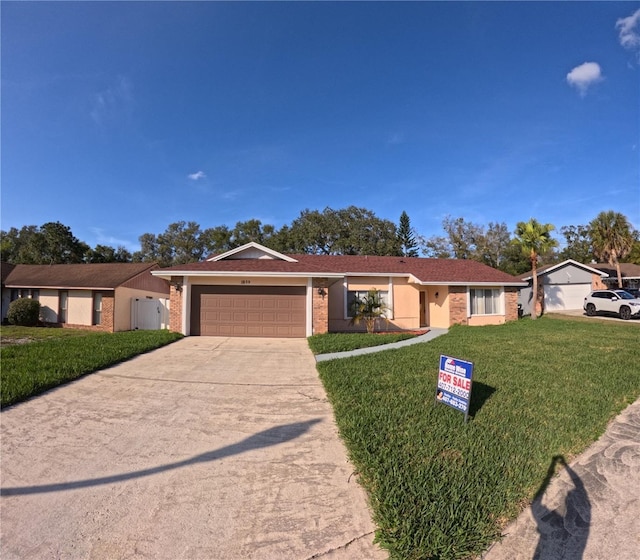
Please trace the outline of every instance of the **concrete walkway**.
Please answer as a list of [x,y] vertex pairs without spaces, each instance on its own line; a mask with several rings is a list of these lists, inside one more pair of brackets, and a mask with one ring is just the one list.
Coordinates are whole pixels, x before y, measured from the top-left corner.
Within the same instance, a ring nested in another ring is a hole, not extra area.
[[[640,556],[640,399],[620,414],[599,440],[567,467],[559,457],[552,460],[549,469],[550,482],[546,489],[519,518],[504,531],[505,538],[482,556],[483,560],[637,560]],[[551,479],[560,470],[560,474]]]
[[449,329],[441,328],[431,328],[428,332],[422,335],[394,343],[342,352],[316,355],[316,361],[318,362],[373,353],[396,348],[400,348],[415,344],[427,342],[437,337],[447,333]]
[[1,443],[0,556],[3,560],[56,558],[73,559],[178,559],[378,560],[388,555],[373,544],[374,530],[366,497],[349,462],[306,340],[190,337],[84,378],[1,412]]

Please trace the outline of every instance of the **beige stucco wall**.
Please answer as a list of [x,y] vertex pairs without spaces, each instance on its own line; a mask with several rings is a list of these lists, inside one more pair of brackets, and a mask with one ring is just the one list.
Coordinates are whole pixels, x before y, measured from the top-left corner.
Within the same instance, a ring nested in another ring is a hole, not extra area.
[[40,317],[42,321],[50,323],[56,323],[58,320],[59,298],[59,291],[55,290],[41,289],[39,295],[39,299],[41,307]]
[[449,292],[447,286],[443,285],[441,286],[429,286],[426,288],[428,300],[427,307],[428,311],[427,322],[428,326],[439,328],[448,328],[450,324]]
[[[136,298],[143,299],[149,296],[162,301],[168,300],[168,295],[163,293],[156,293],[143,290],[121,287],[115,289],[114,331],[124,331],[132,329],[131,320],[131,311],[132,299]],[[168,317],[163,320],[164,325],[163,328],[168,328]]]
[[383,291],[390,291],[390,301],[393,313],[388,323],[383,320],[379,321],[377,328],[381,330],[414,329],[420,326],[419,308],[419,291],[415,286],[408,283],[406,278],[391,278],[391,290],[389,277],[348,277],[343,281],[335,283],[329,287],[329,328],[330,332],[359,331],[364,330],[364,325],[351,325],[349,319],[345,317],[345,304],[346,292],[353,290],[367,290],[373,288]]
[[68,290],[68,302],[67,323],[73,325],[86,325],[90,326],[92,322],[93,307],[92,290]]
[[481,315],[479,316],[470,316],[467,323],[471,326],[496,325],[505,323],[505,315]]

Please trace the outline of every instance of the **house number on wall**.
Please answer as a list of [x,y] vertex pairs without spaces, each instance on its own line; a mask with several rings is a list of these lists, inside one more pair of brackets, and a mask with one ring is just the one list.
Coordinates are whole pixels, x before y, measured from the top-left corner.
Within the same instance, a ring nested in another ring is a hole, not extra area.
[[241,280],[241,284],[249,284],[252,282],[249,280]]

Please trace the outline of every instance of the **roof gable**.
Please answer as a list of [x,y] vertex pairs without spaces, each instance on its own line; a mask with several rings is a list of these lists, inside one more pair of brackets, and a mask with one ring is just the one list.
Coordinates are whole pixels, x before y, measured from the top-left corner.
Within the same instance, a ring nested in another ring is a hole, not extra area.
[[287,262],[297,262],[293,258],[266,247],[255,242],[249,242],[249,243],[210,258],[206,261],[212,261],[248,259],[258,259],[279,260],[283,260]]
[[[575,266],[591,273],[597,274],[603,277],[607,276],[606,272],[603,271],[578,262],[572,259],[568,259],[558,264],[544,266],[537,269],[536,274],[538,276],[544,275],[567,266]],[[533,276],[532,271],[531,271],[518,275],[517,278],[525,281],[531,280]]]

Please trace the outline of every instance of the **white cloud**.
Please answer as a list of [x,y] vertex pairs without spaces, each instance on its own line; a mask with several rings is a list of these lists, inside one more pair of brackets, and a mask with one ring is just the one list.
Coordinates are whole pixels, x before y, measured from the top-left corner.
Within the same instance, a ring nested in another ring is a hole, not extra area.
[[206,178],[206,174],[202,171],[198,171],[196,172],[188,175],[188,178],[194,181],[197,181],[201,179]]
[[90,115],[96,124],[101,125],[123,114],[129,115],[132,109],[134,100],[133,93],[133,86],[129,79],[123,76],[119,76],[114,84],[94,95],[93,103]]
[[617,19],[616,28],[619,29],[619,35],[620,43],[624,48],[631,49],[640,49],[640,9],[639,9],[629,17]]
[[571,86],[576,87],[582,96],[584,96],[590,86],[602,80],[603,79],[600,64],[593,62],[586,62],[572,69],[566,76],[567,81]]

